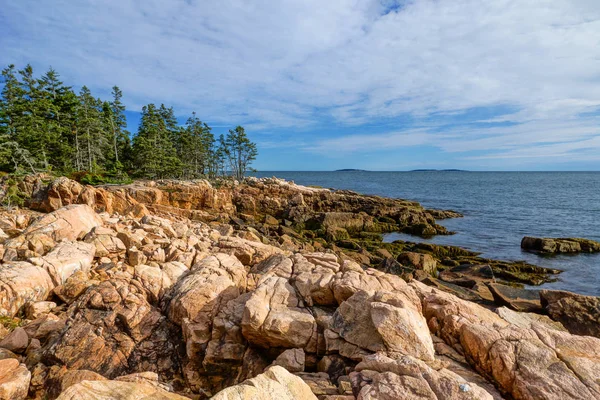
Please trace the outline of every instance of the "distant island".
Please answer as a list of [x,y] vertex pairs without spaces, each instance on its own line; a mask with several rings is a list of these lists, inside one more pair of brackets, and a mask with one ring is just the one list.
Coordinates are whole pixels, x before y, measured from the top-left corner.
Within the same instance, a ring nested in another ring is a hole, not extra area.
[[[468,172],[470,171],[458,169],[414,169],[407,172]],[[358,169],[339,169],[334,171],[335,172],[368,172],[368,170]]]
[[468,172],[467,170],[455,169],[416,169],[409,171],[410,172]]

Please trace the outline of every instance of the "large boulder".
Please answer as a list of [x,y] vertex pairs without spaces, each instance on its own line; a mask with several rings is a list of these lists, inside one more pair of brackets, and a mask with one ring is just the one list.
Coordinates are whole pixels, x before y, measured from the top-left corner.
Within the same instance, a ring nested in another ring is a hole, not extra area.
[[169,275],[162,270],[159,266],[142,265],[135,266],[134,271],[134,276],[142,285],[146,290],[152,303],[158,303],[172,286],[173,282]]
[[0,400],[22,400],[27,397],[31,375],[31,374],[24,364],[20,364],[18,360],[10,358],[0,360]]
[[434,369],[422,361],[409,356],[403,356],[393,359],[378,353],[367,357],[356,366],[355,371],[350,374],[353,386],[358,394],[357,398],[361,400],[414,400],[419,399],[426,400],[492,400],[493,396],[484,389],[473,382],[469,382],[450,370],[443,368]]
[[127,382],[114,380],[110,381],[97,380],[93,381],[86,380],[72,386],[65,390],[56,400],[138,400],[145,399],[168,400],[187,400],[188,398],[168,391],[158,385],[144,382]]
[[65,365],[68,369],[89,370],[111,379],[126,373],[149,371],[157,372],[163,379],[170,379],[179,374],[180,342],[174,339],[181,335],[179,329],[168,321],[159,310],[148,303],[145,290],[138,281],[124,276],[120,279],[114,278],[91,287],[72,304],[68,310],[69,320],[66,328],[46,346],[43,359],[49,365]]
[[47,187],[35,193],[29,202],[29,207],[40,211],[49,212],[55,211],[64,206],[79,203],[79,197],[84,190],[84,187],[79,183],[65,177],[60,177],[49,183]]
[[415,269],[421,270],[428,274],[433,275],[435,274],[437,266],[437,262],[431,255],[427,254],[418,253],[412,252],[403,252],[398,256],[397,261],[406,266],[411,267]]
[[246,303],[242,323],[242,331],[244,336],[250,343],[262,347],[305,348],[311,340],[316,340],[316,321],[297,294],[295,288],[284,278],[274,276],[267,279],[256,288]]
[[600,242],[593,241],[588,239],[576,238],[541,238],[529,237],[525,236],[521,242],[521,247],[525,250],[547,254],[566,253],[573,253],[586,252],[584,253],[600,252]]
[[26,303],[46,300],[46,299],[54,287],[51,277],[45,269],[27,262],[11,262],[7,264],[0,265],[0,315],[10,316],[11,317],[17,314]]
[[600,394],[600,384],[594,377],[600,376],[600,339],[576,335],[554,329],[546,323],[540,324],[532,321],[517,325],[512,324],[498,315],[483,307],[460,299],[436,289],[424,287],[420,282],[410,282],[421,297],[424,313],[431,331],[463,355],[467,361],[486,376],[492,379],[501,390],[516,399],[579,399],[598,398]]
[[393,292],[379,291],[371,295],[367,292],[362,291],[358,292],[341,304],[334,314],[331,329],[346,341],[354,345],[372,352],[387,352],[391,354],[403,354],[427,361],[432,361],[434,357],[434,349],[432,340],[425,320],[421,313],[421,305],[418,298],[410,287],[405,287],[403,292]]
[[307,306],[319,305],[323,305],[327,306],[336,305],[336,301],[333,290],[333,284],[335,275],[339,270],[340,266],[335,255],[323,253],[310,253],[304,255],[296,254],[292,257],[293,271],[290,277],[293,281],[295,287],[305,302]]
[[509,326],[501,328],[484,324],[469,324],[462,327],[460,334],[460,340],[466,356],[480,371],[491,377],[501,389],[517,399],[588,399],[600,397],[600,383],[596,380],[600,371],[600,339],[574,336],[568,333],[549,329],[544,326],[534,325],[532,330]]
[[346,260],[332,281],[332,289],[337,303],[340,304],[359,291],[365,291],[371,293],[379,290],[390,291],[404,290],[407,284],[402,278],[370,268],[365,270],[355,262]]
[[194,265],[189,273],[181,278],[171,289],[169,294],[167,312],[171,321],[181,326],[186,347],[187,362],[184,367],[184,372],[188,385],[198,391],[207,384],[203,378],[203,369],[202,365],[208,344],[212,336],[213,322],[223,307],[227,305],[229,301],[237,298],[245,291],[247,274],[245,268],[235,256],[219,253],[212,256],[205,258]]
[[272,366],[262,374],[255,377],[238,385],[227,388],[216,394],[212,399],[215,400],[245,400],[250,399],[273,400],[316,400],[317,398],[313,393],[308,385],[300,378],[293,375],[280,366]]
[[218,245],[221,252],[234,255],[239,259],[242,264],[247,265],[254,265],[262,261],[275,254],[281,254],[285,252],[280,248],[253,241],[231,236],[232,237],[224,237],[219,240]]
[[102,225],[102,220],[91,207],[84,205],[69,205],[51,213],[44,215],[27,227],[21,235],[7,241],[5,244],[8,248],[12,247],[16,248],[28,242],[37,241],[50,240],[54,242],[59,242],[65,239],[70,241],[74,241],[84,236],[94,228]]
[[594,336],[600,338],[600,297],[586,296],[565,291],[542,290],[540,293],[541,303],[545,310],[552,319],[561,323],[573,334]]
[[51,252],[40,258],[33,259],[32,261],[46,270],[52,279],[55,286],[64,284],[68,278],[78,271],[89,272],[95,255],[95,247],[90,244],[82,242],[73,242],[65,241],[58,244]]

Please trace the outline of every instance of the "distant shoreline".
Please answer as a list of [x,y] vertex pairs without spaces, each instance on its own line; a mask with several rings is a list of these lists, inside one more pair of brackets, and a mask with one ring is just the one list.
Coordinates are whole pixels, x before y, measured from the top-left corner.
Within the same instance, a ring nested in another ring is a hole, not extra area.
[[[399,172],[470,172],[466,170],[456,169],[413,169],[415,170],[403,171],[396,171]],[[360,169],[339,169],[332,171],[335,172],[383,172],[381,171],[372,171]]]

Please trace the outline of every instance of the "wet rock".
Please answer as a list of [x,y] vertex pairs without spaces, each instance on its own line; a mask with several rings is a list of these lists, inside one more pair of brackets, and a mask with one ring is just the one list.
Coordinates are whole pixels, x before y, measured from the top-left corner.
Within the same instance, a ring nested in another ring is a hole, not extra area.
[[600,298],[592,296],[586,296],[564,291],[542,290],[540,292],[541,304],[550,317],[554,320],[559,322],[573,334],[594,336],[600,338]]
[[510,286],[493,283],[489,283],[488,287],[493,295],[497,303],[501,305],[505,305],[516,311],[527,312],[541,313],[542,309],[538,290],[518,288]]
[[431,275],[435,275],[437,266],[437,262],[431,255],[411,252],[403,252],[398,256],[397,260],[403,265],[412,267],[416,269],[422,270]]
[[600,242],[593,241],[588,239],[576,238],[546,238],[524,237],[521,242],[521,248],[525,250],[546,254],[569,253],[578,253],[582,252],[587,253],[600,252]]

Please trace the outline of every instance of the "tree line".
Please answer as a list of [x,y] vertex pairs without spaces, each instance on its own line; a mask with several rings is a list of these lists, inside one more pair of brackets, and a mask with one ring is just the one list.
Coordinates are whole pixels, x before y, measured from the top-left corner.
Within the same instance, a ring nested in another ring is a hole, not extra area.
[[62,82],[58,73],[52,67],[40,77],[35,77],[30,64],[20,71],[10,64],[2,72],[2,89],[0,99],[0,171],[12,173],[33,173],[45,171],[94,179],[98,181],[122,181],[131,177],[155,179],[172,178],[188,179],[226,175],[242,179],[257,155],[257,145],[250,141],[243,127],[239,126],[216,139],[211,128],[193,113],[184,126],[178,124],[173,108],[163,105],[148,104],[142,108],[140,125],[133,136],[127,129],[126,108],[122,101],[123,94],[119,87],[113,86],[110,100],[100,100],[84,85],[78,93]]

